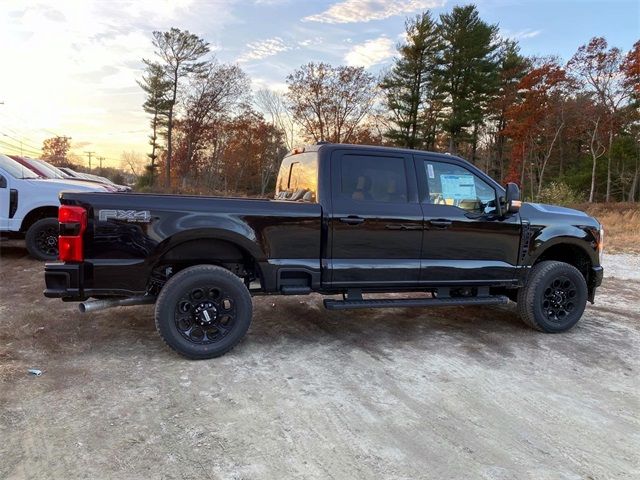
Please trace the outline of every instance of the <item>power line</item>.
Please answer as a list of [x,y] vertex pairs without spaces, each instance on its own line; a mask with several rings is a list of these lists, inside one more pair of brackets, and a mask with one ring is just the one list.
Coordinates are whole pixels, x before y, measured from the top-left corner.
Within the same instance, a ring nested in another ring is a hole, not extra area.
[[13,154],[18,154],[23,155],[26,153],[30,155],[40,156],[41,152],[22,147],[17,145],[13,145],[7,142],[0,140],[0,146],[3,148],[8,148],[14,151]]
[[30,144],[12,136],[1,131],[0,130],[0,135],[2,135],[18,142],[22,145],[26,145],[27,147],[32,148],[36,150],[40,150],[40,148],[35,146],[31,145]]
[[[35,151],[40,153],[41,149],[36,147],[33,147],[17,139],[12,139],[18,144],[14,144],[14,142],[7,140],[0,140],[2,143],[26,150]],[[0,137],[2,137],[13,138],[8,136],[1,133],[0,132]]]
[[[29,125],[31,122],[26,119],[21,115],[12,110],[13,111],[9,114],[5,111],[0,110],[0,114],[8,119],[14,121],[16,117],[21,120],[23,125]],[[46,129],[42,127],[38,127],[33,129],[45,132],[54,136],[59,136],[58,134],[50,130]]]

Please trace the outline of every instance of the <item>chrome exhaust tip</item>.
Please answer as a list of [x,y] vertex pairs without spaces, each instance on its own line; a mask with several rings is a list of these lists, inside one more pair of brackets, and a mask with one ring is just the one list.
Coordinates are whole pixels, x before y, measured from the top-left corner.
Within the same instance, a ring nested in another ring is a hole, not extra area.
[[150,295],[143,295],[145,296],[130,297],[119,299],[91,300],[79,303],[78,308],[81,313],[86,313],[98,311],[120,306],[131,306],[149,304],[155,303],[157,297]]

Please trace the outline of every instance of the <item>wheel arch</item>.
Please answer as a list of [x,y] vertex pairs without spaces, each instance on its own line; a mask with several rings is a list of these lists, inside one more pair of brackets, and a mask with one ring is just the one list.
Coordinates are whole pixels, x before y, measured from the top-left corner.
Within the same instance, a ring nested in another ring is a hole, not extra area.
[[592,254],[582,245],[578,242],[568,241],[566,239],[555,242],[548,242],[543,249],[537,251],[535,256],[532,260],[531,267],[543,261],[550,260],[563,262],[571,265],[577,268],[582,274],[588,283],[591,268],[595,263]]
[[260,261],[264,256],[255,243],[232,232],[218,232],[210,230],[204,231],[190,231],[175,235],[159,246],[151,264],[151,271],[168,266],[176,267],[172,274],[185,268],[202,264],[209,264],[222,266],[239,276],[261,278]]
[[46,218],[58,218],[58,206],[41,206],[31,210],[23,219],[20,228],[20,232],[26,232],[33,224],[39,220]]

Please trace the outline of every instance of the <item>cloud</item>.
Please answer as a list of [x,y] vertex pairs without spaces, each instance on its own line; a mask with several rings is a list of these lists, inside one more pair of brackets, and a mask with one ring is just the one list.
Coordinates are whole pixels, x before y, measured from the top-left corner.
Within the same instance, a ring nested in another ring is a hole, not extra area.
[[379,64],[392,57],[395,53],[395,49],[394,42],[386,36],[381,36],[379,38],[368,40],[361,44],[355,45],[351,48],[344,58],[348,65],[353,66],[363,66],[367,68]]
[[266,89],[271,90],[282,93],[287,92],[288,86],[286,83],[272,80],[260,77],[252,77],[251,80],[252,89],[254,92],[262,89]]
[[[40,0],[0,1],[0,19],[11,20],[0,23],[0,63],[11,66],[10,74],[0,75],[0,100],[6,103],[0,107],[0,131],[9,127],[28,143],[36,145],[51,134],[70,135],[78,142],[89,141],[101,155],[111,157],[126,149],[146,148],[145,133],[120,135],[116,132],[140,130],[148,125],[141,106],[145,95],[135,82],[140,77],[143,66],[141,59],[153,57],[151,30],[166,30],[172,25],[178,24],[196,33],[215,31],[234,21],[232,8],[240,0],[207,0],[206,4],[193,8],[199,0],[121,0],[110,2],[99,0],[76,2],[66,1],[52,2],[48,7]],[[113,137],[98,139],[107,133],[113,133]]]
[[308,21],[324,23],[350,23],[365,22],[383,19],[398,15],[405,15],[417,11],[440,7],[445,4],[445,0],[345,0],[336,3],[323,12],[305,17],[302,21]]
[[506,29],[501,29],[500,34],[501,37],[515,40],[519,40],[533,38],[539,35],[543,30],[535,30],[527,28],[516,32],[512,32]]
[[254,4],[257,5],[273,6],[277,6],[285,4],[290,3],[291,0],[254,0]]
[[258,60],[275,55],[281,52],[291,50],[291,46],[286,44],[280,37],[274,37],[272,38],[248,43],[247,46],[248,51],[246,52],[237,59],[238,62],[242,63],[254,60]]
[[316,37],[308,38],[304,40],[298,42],[298,46],[301,47],[306,47],[318,45],[322,43],[324,38],[317,36]]

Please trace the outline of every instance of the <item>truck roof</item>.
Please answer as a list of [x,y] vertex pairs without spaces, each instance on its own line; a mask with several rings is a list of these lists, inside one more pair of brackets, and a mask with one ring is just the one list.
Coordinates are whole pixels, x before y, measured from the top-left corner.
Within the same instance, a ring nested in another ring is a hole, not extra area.
[[312,144],[297,148],[289,152],[287,155],[288,156],[305,152],[312,152],[322,150],[344,149],[382,151],[393,152],[407,154],[427,154],[445,159],[457,158],[463,160],[459,157],[448,153],[443,153],[405,148],[374,145],[346,144],[341,143],[319,142],[316,144]]

